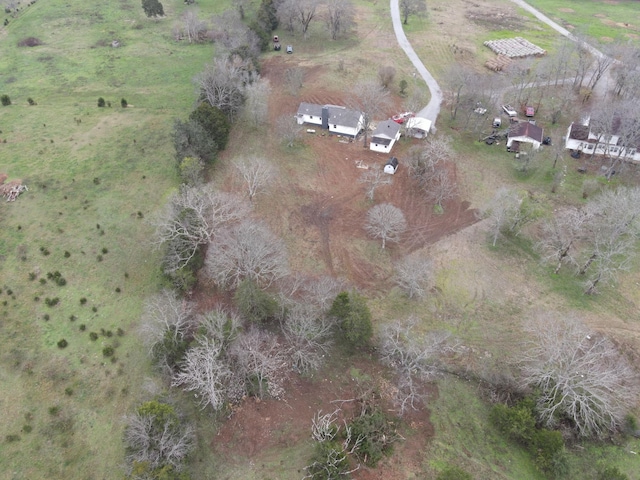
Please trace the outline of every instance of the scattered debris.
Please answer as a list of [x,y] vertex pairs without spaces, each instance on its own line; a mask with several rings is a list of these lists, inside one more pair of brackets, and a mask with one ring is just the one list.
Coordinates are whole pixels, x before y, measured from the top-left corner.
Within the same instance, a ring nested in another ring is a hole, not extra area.
[[4,183],[8,177],[5,173],[0,173],[0,195],[6,198],[8,202],[15,201],[18,196],[22,193],[29,189],[24,185],[22,185],[22,180],[13,180],[7,183]]
[[364,164],[362,160],[355,160],[355,164],[357,168],[366,169],[368,170],[370,168],[368,165]]

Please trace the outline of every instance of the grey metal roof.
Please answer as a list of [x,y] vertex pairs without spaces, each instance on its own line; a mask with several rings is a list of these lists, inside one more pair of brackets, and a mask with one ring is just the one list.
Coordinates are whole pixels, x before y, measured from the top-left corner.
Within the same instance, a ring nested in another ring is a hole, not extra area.
[[328,122],[333,125],[337,125],[345,127],[358,128],[360,124],[361,113],[342,106],[330,105],[322,105],[302,102],[299,107],[297,114],[300,115],[308,115],[321,117],[323,107],[328,107]]
[[387,121],[380,122],[375,130],[372,135],[373,138],[394,139],[400,129],[400,125],[392,120],[385,120]]

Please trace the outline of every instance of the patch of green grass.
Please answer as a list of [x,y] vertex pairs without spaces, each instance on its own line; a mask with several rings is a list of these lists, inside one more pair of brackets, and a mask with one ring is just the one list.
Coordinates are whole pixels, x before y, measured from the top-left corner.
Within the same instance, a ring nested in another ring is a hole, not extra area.
[[619,0],[615,2],[608,2],[603,0],[586,2],[578,0],[531,0],[529,3],[566,28],[571,29],[575,32],[585,34],[600,41],[612,39],[638,43],[638,34],[640,27],[638,20],[638,10],[637,3],[631,0]]
[[450,377],[446,377],[438,383],[438,396],[428,404],[431,412],[431,421],[434,427],[434,437],[423,454],[424,469],[433,474],[448,465],[455,465],[469,472],[474,472],[474,478],[540,480],[546,478],[536,468],[525,450],[507,441],[493,426],[489,420],[490,406],[478,398],[477,390],[467,382]]

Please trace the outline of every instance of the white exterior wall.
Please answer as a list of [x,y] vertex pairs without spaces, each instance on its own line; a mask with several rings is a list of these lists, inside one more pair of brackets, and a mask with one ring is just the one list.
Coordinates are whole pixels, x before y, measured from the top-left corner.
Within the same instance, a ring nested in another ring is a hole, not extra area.
[[312,116],[307,114],[297,115],[297,122],[300,126],[304,123],[308,123],[322,126],[322,120],[320,116]]
[[514,141],[518,141],[521,143],[527,143],[531,144],[533,149],[536,150],[540,148],[541,143],[528,137],[525,137],[522,136],[518,137],[510,137],[507,142],[507,147],[510,147]]
[[[614,144],[618,141],[619,136],[613,136],[608,139],[610,143],[601,142],[596,144],[581,140],[574,139],[569,137],[571,125],[567,132],[565,144],[565,148],[584,152],[586,154],[590,154],[606,156],[611,158],[615,158],[619,156],[625,160],[640,163],[640,151],[636,148],[621,148]],[[596,141],[597,137],[590,133],[588,138]]]

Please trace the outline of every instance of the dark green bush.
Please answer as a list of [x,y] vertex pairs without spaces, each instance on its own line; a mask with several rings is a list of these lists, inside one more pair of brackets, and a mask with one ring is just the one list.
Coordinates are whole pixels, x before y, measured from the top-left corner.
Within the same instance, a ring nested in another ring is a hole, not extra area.
[[36,102],[32,99],[34,98],[28,97],[28,99],[27,100],[29,105],[32,106],[36,105]]
[[393,448],[393,443],[398,437],[395,430],[395,425],[392,419],[388,418],[380,409],[372,408],[364,411],[349,424],[352,430],[352,440],[354,443],[357,438],[363,438],[362,442],[356,450],[357,455],[367,466],[374,467],[386,455],[391,455]]
[[89,336],[90,338],[90,340],[95,341],[97,340],[99,336],[98,335],[96,332],[90,332]]
[[26,424],[22,427],[22,431],[25,433],[30,433],[33,429],[32,425]]
[[97,102],[98,107],[103,108],[101,107],[105,107],[105,101],[103,97],[99,97],[99,98]]
[[128,104],[127,100],[123,98],[122,98],[120,102],[121,103],[121,107],[123,108],[127,108]]
[[67,258],[69,258],[71,255],[69,251],[65,251],[64,253],[64,257]]
[[66,339],[62,339],[57,342],[57,344],[58,348],[63,349],[67,347],[68,345],[68,343]]
[[81,299],[80,297],[80,303],[81,305],[85,305],[87,303],[87,299],[86,297],[82,297]]
[[4,94],[0,96],[0,102],[1,102],[3,106],[8,106],[12,104],[10,97],[6,94]]
[[598,476],[598,480],[629,480],[628,476],[620,471],[617,467],[613,466],[608,466],[601,471]]
[[234,300],[237,307],[247,320],[255,323],[260,322],[266,322],[275,317],[278,309],[278,303],[272,296],[260,289],[256,283],[250,279],[245,279],[239,285],[234,295]]
[[115,351],[113,347],[111,346],[105,346],[102,351],[104,357],[110,357],[114,355]]
[[371,321],[371,313],[363,297],[356,293],[342,292],[337,295],[328,314],[337,319],[344,334],[345,339],[354,346],[359,347],[367,346],[373,334],[373,329]]
[[15,434],[10,434],[5,436],[5,439],[7,443],[11,443],[16,442],[21,440],[21,438],[19,435]]
[[56,306],[59,302],[59,297],[55,297],[51,298],[47,297],[46,299],[45,297],[45,304],[50,307],[52,307]]
[[80,324],[79,326],[79,330],[81,331],[85,331],[86,329],[86,324]]

